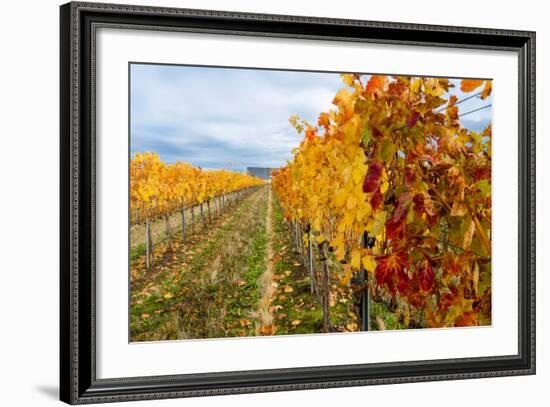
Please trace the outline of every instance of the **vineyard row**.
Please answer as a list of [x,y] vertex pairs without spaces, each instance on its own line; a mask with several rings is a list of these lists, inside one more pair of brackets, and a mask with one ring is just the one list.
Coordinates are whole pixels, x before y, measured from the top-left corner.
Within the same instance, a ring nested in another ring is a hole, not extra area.
[[163,217],[170,214],[184,206],[202,205],[223,196],[252,187],[264,184],[264,180],[243,173],[226,170],[206,170],[179,161],[173,164],[168,164],[160,160],[159,156],[155,153],[137,153],[130,163],[130,202],[131,224],[137,224]]

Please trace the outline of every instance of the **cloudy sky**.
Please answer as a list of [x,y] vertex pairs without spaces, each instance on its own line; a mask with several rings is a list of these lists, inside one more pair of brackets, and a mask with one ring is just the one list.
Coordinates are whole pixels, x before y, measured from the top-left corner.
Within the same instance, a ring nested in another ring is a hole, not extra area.
[[[171,163],[180,160],[204,168],[225,168],[244,172],[247,166],[268,167],[279,167],[291,158],[291,150],[299,144],[301,138],[287,121],[290,116],[296,114],[314,124],[319,113],[332,107],[331,102],[337,91],[344,86],[338,74],[265,70],[131,64],[131,153],[153,151],[159,154],[162,160]],[[481,130],[490,122],[491,112],[489,108],[468,115],[462,119],[463,125],[474,130]],[[459,105],[461,113],[465,113],[490,102],[475,98]],[[455,92],[459,99],[463,97],[459,90]]]

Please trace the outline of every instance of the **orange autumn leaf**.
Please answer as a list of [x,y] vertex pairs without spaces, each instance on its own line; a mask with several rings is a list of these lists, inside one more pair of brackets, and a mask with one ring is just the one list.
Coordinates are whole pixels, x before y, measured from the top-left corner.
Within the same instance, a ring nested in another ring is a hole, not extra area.
[[386,78],[385,76],[373,75],[369,80],[366,87],[366,93],[368,96],[372,96],[376,91],[381,91],[384,89]]
[[319,115],[318,120],[318,125],[323,127],[328,128],[330,125],[330,118],[328,114],[329,113],[323,112]]
[[315,129],[309,126],[307,126],[305,134],[307,139],[310,141],[314,140],[315,136],[316,136]]
[[274,325],[265,325],[260,328],[260,335],[263,336],[269,336],[274,335],[277,330],[277,327]]
[[465,79],[461,81],[461,87],[460,87],[463,92],[470,92],[476,89],[483,84],[484,80],[482,80]]
[[251,321],[248,320],[244,318],[243,318],[239,320],[240,326],[243,327],[250,326],[252,324]]
[[485,82],[485,86],[481,94],[481,99],[485,99],[491,94],[492,88],[492,81],[488,80],[486,81]]

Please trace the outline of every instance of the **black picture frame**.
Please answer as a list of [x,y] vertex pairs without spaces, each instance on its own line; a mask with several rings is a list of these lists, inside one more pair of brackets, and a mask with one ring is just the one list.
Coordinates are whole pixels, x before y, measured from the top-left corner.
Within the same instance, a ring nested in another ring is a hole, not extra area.
[[[60,6],[60,219],[60,399],[66,403],[77,404],[305,389],[518,375],[535,374],[535,32],[335,19],[107,4],[73,2]],[[492,50],[516,51],[519,62],[519,156],[518,179],[519,220],[518,247],[519,350],[517,354],[497,357],[492,356],[471,358],[294,368],[283,369],[104,379],[96,379],[95,306],[96,302],[95,279],[95,71],[94,38],[96,27],[112,26],[141,30],[169,30],[207,33],[347,41]]]

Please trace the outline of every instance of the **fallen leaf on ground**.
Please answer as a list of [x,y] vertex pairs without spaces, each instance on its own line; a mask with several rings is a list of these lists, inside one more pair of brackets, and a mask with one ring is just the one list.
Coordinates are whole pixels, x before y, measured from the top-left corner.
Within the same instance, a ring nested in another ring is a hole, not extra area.
[[240,322],[241,327],[249,326],[251,325],[251,321],[248,320],[243,318],[244,319],[240,319],[239,324]]
[[274,335],[276,331],[276,327],[273,325],[269,325],[261,327],[260,331],[260,335],[265,336],[267,336]]
[[347,330],[352,332],[357,331],[357,329],[358,327],[356,323],[348,323],[346,326],[346,328]]

